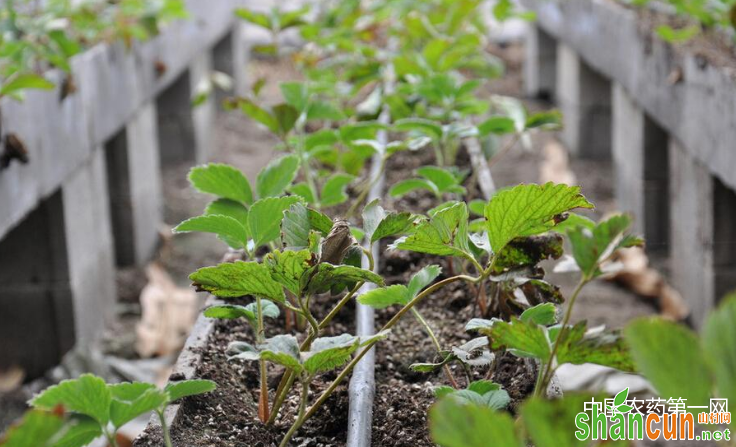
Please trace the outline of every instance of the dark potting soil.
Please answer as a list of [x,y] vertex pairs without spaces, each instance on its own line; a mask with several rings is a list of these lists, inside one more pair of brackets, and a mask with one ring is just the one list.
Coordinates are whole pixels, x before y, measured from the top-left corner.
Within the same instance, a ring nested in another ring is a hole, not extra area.
[[[372,445],[378,447],[429,447],[434,445],[430,439],[427,415],[429,408],[434,402],[433,389],[438,385],[451,385],[443,371],[428,374],[414,372],[409,368],[412,363],[438,361],[436,349],[422,327],[411,315],[406,315],[392,330],[390,337],[377,345],[376,358],[376,395],[374,403],[373,436]],[[476,291],[466,283],[457,282],[449,285],[431,295],[417,308],[432,328],[444,349],[463,344],[474,337],[463,329],[470,319],[479,315],[475,301]],[[502,385],[512,398],[511,409],[512,413],[519,402],[533,391],[535,377],[533,367],[520,359],[509,355],[503,355],[499,357],[495,373],[487,377],[488,368],[476,368],[472,374],[472,380],[488,378]],[[390,250],[385,252],[381,261],[381,272],[388,284],[407,284],[412,273],[429,264],[437,264],[443,267],[443,275],[437,280],[450,276],[446,274],[447,267],[445,259],[408,252]],[[377,311],[377,327],[387,322],[398,311],[397,306]],[[464,373],[457,365],[452,365],[452,374],[462,387],[468,382]]]
[[[233,341],[253,342],[253,333],[246,322],[237,320],[217,320],[201,355],[201,361],[196,370],[195,378],[214,380],[217,384],[217,390],[208,394],[184,399],[171,430],[173,444],[178,447],[264,447],[277,446],[295,418],[298,406],[299,392],[295,390],[289,395],[282,408],[282,415],[273,427],[267,427],[258,420],[257,413],[258,387],[258,366],[257,362],[229,361],[226,354],[227,345]],[[347,381],[338,387],[334,394],[322,407],[320,411],[301,428],[292,440],[292,445],[316,447],[339,447],[345,445],[348,407]],[[330,336],[354,332],[353,318],[355,307],[352,302],[343,308],[324,335]],[[327,388],[335,377],[335,372],[319,375],[310,388],[310,397],[312,401]],[[149,427],[135,445],[139,447],[163,445],[160,429]],[[317,298],[312,306],[316,318],[324,317],[338,297],[324,295]],[[275,390],[283,373],[283,369],[269,365],[269,401],[273,402]],[[283,332],[285,321],[283,314],[278,320],[267,322],[267,336]],[[238,305],[248,303],[247,299],[233,300]],[[303,339],[301,332],[293,331],[298,338]]]
[[[434,402],[433,389],[438,385],[451,385],[443,370],[430,374],[413,372],[410,368],[411,363],[438,361],[436,349],[422,327],[411,315],[407,315],[393,328],[390,337],[378,344],[376,352],[376,391],[372,432],[372,445],[378,447],[428,447],[436,445],[430,439],[428,423],[428,409]],[[475,301],[476,292],[473,286],[458,282],[447,286],[428,297],[416,307],[432,328],[444,349],[460,345],[475,337],[463,330],[470,318],[480,316]],[[449,277],[446,259],[411,252],[388,250],[385,242],[381,251],[380,272],[389,284],[407,284],[412,274],[428,264],[439,264],[443,269],[443,275],[439,279]],[[533,390],[535,376],[532,366],[510,355],[504,355],[499,357],[495,373],[489,378],[504,386],[512,399],[511,410]],[[415,153],[403,152],[390,159],[387,170],[387,191],[395,183],[414,175],[414,170],[420,166],[435,164],[432,151],[424,150]],[[441,203],[429,191],[418,190],[399,198],[387,197],[385,202],[388,209],[423,213]],[[399,307],[394,306],[376,312],[376,328],[390,320]],[[474,178],[470,174],[464,184],[468,191],[467,200],[482,197]],[[466,150],[460,149],[456,166],[469,170],[470,162]],[[453,377],[462,385],[467,384],[463,370],[455,364],[452,368]],[[472,380],[486,378],[487,368],[480,368],[472,372]],[[455,199],[449,195],[444,200]]]

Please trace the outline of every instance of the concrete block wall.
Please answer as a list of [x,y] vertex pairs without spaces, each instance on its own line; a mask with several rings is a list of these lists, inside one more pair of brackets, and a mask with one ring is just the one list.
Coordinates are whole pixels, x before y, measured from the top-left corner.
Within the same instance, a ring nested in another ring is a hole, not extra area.
[[[111,317],[116,298],[115,265],[145,264],[156,250],[162,217],[161,176],[162,161],[199,163],[207,161],[215,104],[213,100],[192,111],[190,102],[193,89],[215,67],[226,72],[230,67],[222,61],[242,59],[242,55],[227,55],[223,52],[241,50],[243,46],[220,44],[233,34],[235,20],[232,11],[242,0],[210,2],[187,1],[191,19],[174,23],[153,40],[128,47],[116,44],[95,46],[74,58],[71,65],[77,91],[63,98],[59,87],[49,92],[30,91],[22,104],[8,99],[0,100],[2,137],[11,133],[21,139],[29,151],[29,164],[14,163],[0,172],[0,354],[0,369],[16,365],[23,367],[31,379],[57,363],[75,343],[92,344]],[[187,133],[172,134],[161,128],[162,117],[175,112],[187,119]],[[161,156],[175,144],[190,149],[189,157],[171,159]],[[53,71],[46,75],[60,86],[64,75]],[[213,64],[213,48],[219,47]]]
[[562,0],[521,0],[523,5],[537,13],[537,30],[530,32],[525,71],[527,93],[535,95],[541,90],[544,77],[548,78],[554,64],[556,74],[554,96],[565,116],[565,129],[561,135],[573,154],[583,157],[600,158],[612,157],[616,195],[621,209],[634,213],[638,229],[648,240],[648,246],[655,259],[662,259],[664,269],[690,305],[692,325],[699,327],[708,313],[725,294],[736,289],[736,227],[733,223],[736,216],[736,127],[733,120],[736,115],[736,73],[727,68],[713,65],[702,57],[681,47],[674,47],[646,31],[635,10],[607,0],[574,1]]

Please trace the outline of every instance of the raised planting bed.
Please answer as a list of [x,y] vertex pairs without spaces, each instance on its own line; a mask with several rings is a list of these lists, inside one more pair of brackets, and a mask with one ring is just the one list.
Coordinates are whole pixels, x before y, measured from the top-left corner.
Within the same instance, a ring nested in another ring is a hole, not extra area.
[[691,322],[701,328],[707,315],[735,285],[736,256],[731,248],[736,238],[733,231],[732,216],[736,209],[736,160],[733,144],[736,134],[733,117],[736,113],[736,57],[733,41],[712,29],[684,42],[667,42],[656,32],[661,25],[682,26],[682,19],[647,8],[633,8],[611,0],[573,1],[522,0],[523,5],[537,13],[538,20],[531,33],[527,53],[527,88],[529,93],[552,93],[565,117],[566,125],[562,135],[572,154],[587,158],[612,159],[617,205],[636,216],[636,230],[646,237],[648,250],[665,270],[691,310]]

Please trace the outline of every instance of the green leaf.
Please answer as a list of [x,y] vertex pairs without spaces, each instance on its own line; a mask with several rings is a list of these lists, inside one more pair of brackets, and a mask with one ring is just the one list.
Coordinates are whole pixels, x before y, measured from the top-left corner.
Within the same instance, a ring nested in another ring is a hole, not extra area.
[[162,406],[166,402],[167,398],[166,394],[151,384],[138,382],[108,385],[113,398],[110,408],[110,418],[114,427],[119,428],[128,422],[143,414],[148,413]]
[[240,98],[236,101],[242,112],[251,118],[267,127],[273,134],[280,134],[280,127],[278,119],[268,111],[262,108],[249,99],[244,98]]
[[309,280],[307,289],[308,293],[323,293],[329,290],[332,286],[343,283],[350,283],[362,281],[374,283],[380,286],[384,286],[384,281],[382,277],[370,271],[347,265],[341,265],[337,266],[324,262],[317,265],[312,276]]
[[592,363],[618,369],[627,372],[632,372],[636,370],[632,357],[623,339],[618,332],[592,331],[588,334],[585,321],[569,326],[562,334],[560,325],[549,329],[550,337],[553,341],[562,336],[556,356],[557,364],[569,363],[576,364]]
[[545,360],[549,358],[551,351],[550,344],[544,327],[531,322],[518,320],[512,317],[512,322],[498,321],[494,322],[493,326],[488,331],[479,327],[478,331],[491,337],[494,349],[505,347],[517,356],[524,357],[530,357]]
[[249,205],[253,202],[253,197],[250,185],[246,177],[237,168],[224,164],[211,163],[206,165],[192,168],[189,173],[188,178],[190,182],[197,190],[201,192],[215,195],[219,197],[229,199]]
[[[20,421],[10,427],[4,436],[0,437],[0,444],[4,447],[50,447],[55,446],[57,440],[67,427],[64,417],[49,412],[38,410],[30,410],[25,413]],[[99,425],[95,422],[98,430],[99,432]]]
[[453,174],[447,170],[436,166],[423,166],[416,171],[421,176],[426,178],[434,184],[440,192],[450,192],[453,187],[458,187],[459,183],[457,178]]
[[110,405],[113,397],[104,380],[91,374],[83,374],[78,379],[66,380],[48,388],[31,400],[30,404],[34,407],[42,409],[51,410],[58,405],[63,405],[66,409],[94,418],[102,427],[110,421]]
[[188,219],[181,223],[172,230],[175,234],[193,232],[205,232],[217,234],[231,246],[236,249],[244,248],[247,244],[248,236],[246,229],[242,224],[232,217],[214,214],[212,215],[204,215]]
[[377,309],[385,308],[396,304],[405,305],[413,298],[406,286],[397,284],[386,287],[372,289],[358,296],[357,300],[362,304]]
[[316,101],[309,104],[306,117],[307,121],[319,120],[332,121],[339,121],[345,119],[345,116],[339,108],[332,104],[321,101]]
[[627,214],[613,216],[598,224],[591,230],[579,226],[568,231],[568,236],[572,246],[572,254],[577,264],[585,276],[592,278],[601,274],[600,263],[610,257],[617,249],[642,244],[642,240],[623,236],[631,224],[631,219]]
[[173,402],[182,398],[207,393],[216,389],[216,383],[210,380],[196,379],[192,379],[171,383],[169,383],[164,390],[168,395],[168,401]]
[[414,233],[396,240],[389,248],[409,250],[421,253],[433,254],[443,256],[456,256],[468,258],[473,257],[469,253],[467,228],[468,222],[468,211],[464,202],[458,202],[437,212],[427,221],[423,221],[416,225]]
[[320,202],[322,206],[327,207],[334,206],[345,202],[348,198],[346,191],[347,186],[355,179],[355,176],[342,173],[336,173],[329,177],[322,189]]
[[268,253],[264,259],[264,264],[268,266],[273,279],[285,287],[296,296],[301,296],[302,292],[301,287],[301,279],[305,272],[314,265],[316,256],[307,249],[297,251],[280,251],[276,250]]
[[299,158],[295,155],[286,155],[271,161],[258,175],[256,184],[256,188],[259,198],[274,197],[280,196],[289,187],[296,176],[299,168]]
[[301,182],[292,185],[289,189],[292,194],[302,197],[307,204],[312,204],[316,203],[316,198],[313,192],[307,183],[303,182]]
[[[256,322],[258,313],[257,310],[257,303],[253,302],[245,306],[237,305],[217,305],[208,307],[204,312],[204,315],[209,318],[227,319],[246,318],[252,325]],[[262,298],[261,304],[264,317],[273,318],[277,318],[280,314],[279,308],[272,302]]]
[[299,117],[299,112],[293,107],[287,104],[278,104],[272,108],[272,113],[278,126],[278,133],[283,136],[287,135],[294,127]]
[[562,127],[563,117],[560,111],[554,110],[550,111],[547,111],[534,114],[528,117],[526,123],[526,128],[531,129],[538,128],[549,131],[553,130],[557,130]]
[[251,236],[256,246],[264,245],[279,238],[280,234],[280,225],[284,216],[284,212],[291,206],[300,201],[300,198],[293,196],[288,196],[284,197],[271,197],[258,200],[251,207],[249,212],[248,221]]
[[421,290],[428,286],[441,274],[442,270],[440,266],[434,264],[426,266],[412,276],[408,285],[408,292],[412,298],[417,296]]
[[231,217],[243,225],[244,229],[246,228],[248,215],[248,209],[239,202],[228,199],[218,199],[206,205],[205,214],[208,215],[222,215]]
[[654,318],[635,320],[625,328],[624,334],[638,369],[655,387],[659,396],[665,399],[682,397],[696,405],[707,405],[711,396],[712,383],[706,361],[696,334],[685,327],[672,322]]
[[372,244],[383,238],[403,234],[407,232],[412,226],[417,217],[408,212],[396,213],[386,213],[384,209],[378,204],[380,200],[376,199],[364,207],[363,215],[364,229],[366,236],[370,238]]
[[243,8],[239,8],[234,11],[236,16],[248,22],[266,29],[271,31],[271,22],[269,16],[266,14],[253,11]]
[[494,134],[498,135],[514,133],[516,131],[515,122],[510,118],[503,116],[494,116],[477,126],[478,130],[478,137],[484,137],[490,134]]
[[702,336],[702,345],[705,357],[714,375],[719,397],[729,399],[729,402],[736,402],[736,376],[734,372],[736,368],[736,324],[736,294],[726,297],[716,311],[710,314],[704,326]]
[[532,397],[524,402],[520,410],[524,425],[534,443],[538,447],[572,447],[589,445],[589,440],[578,441],[575,436],[575,418],[577,414],[583,411],[585,402],[591,399],[590,395],[566,392],[562,398],[550,400],[540,397]]
[[545,326],[551,325],[555,323],[557,319],[556,314],[556,306],[551,303],[544,303],[528,308],[522,313],[519,318],[521,321],[530,322]]
[[469,388],[465,390],[459,390],[449,394],[450,397],[461,402],[488,408],[495,410],[502,410],[508,407],[510,401],[510,397],[505,389],[495,389],[482,393],[476,391]]
[[513,419],[509,414],[497,411],[490,408],[463,404],[450,398],[441,400],[430,408],[430,430],[433,441],[443,447],[488,447],[490,439],[496,446],[511,447],[520,447],[524,445],[515,431]]
[[553,228],[560,219],[562,214],[576,208],[592,208],[593,206],[580,192],[580,187],[572,187],[562,184],[555,185],[550,182],[544,185],[524,184],[500,192],[493,197],[486,206],[485,211],[489,241],[494,252],[498,253],[512,240],[518,237],[529,236],[545,232]]
[[353,352],[357,349],[360,343],[360,339],[348,334],[343,334],[335,337],[323,337],[315,339],[309,352],[304,354],[306,358],[303,365],[306,371],[313,374],[332,370],[341,366],[349,361]]
[[[53,447],[77,447],[89,445],[95,439],[103,435],[102,430],[98,422],[93,419],[86,416],[77,416],[71,419],[70,427],[63,431],[63,436],[57,441],[53,443]],[[38,447],[35,443],[32,447]]]
[[256,296],[274,301],[282,304],[285,300],[283,288],[280,284],[273,280],[267,266],[254,262],[237,261],[233,263],[224,263],[217,266],[201,268],[190,275],[190,279],[199,290],[207,291],[216,296],[223,297]]
[[233,343],[228,349],[229,353],[234,354],[231,358],[238,358],[251,361],[261,359],[278,364],[293,370],[298,373],[303,369],[300,358],[300,353],[299,344],[296,338],[292,335],[278,335],[268,339],[256,348],[254,348],[246,343]]
[[278,85],[285,101],[299,112],[303,112],[306,108],[309,97],[307,86],[305,83],[296,81],[292,82],[283,82]]
[[700,33],[700,27],[696,25],[692,25],[681,29],[675,29],[668,25],[661,25],[656,28],[656,32],[660,38],[667,42],[674,43],[685,42],[691,39]]
[[308,208],[301,203],[295,203],[288,208],[285,212],[281,224],[281,233],[284,246],[294,250],[297,250],[309,247],[310,232],[316,231],[325,235],[329,234],[332,227],[332,220],[321,212]]
[[389,190],[389,194],[393,197],[400,197],[414,190],[423,189],[431,192],[436,195],[440,194],[439,189],[430,181],[423,179],[407,179],[397,183]]
[[437,141],[441,140],[443,135],[443,130],[441,125],[433,121],[421,118],[405,118],[395,122],[394,126],[395,130],[405,132],[417,132],[430,137],[434,140]]
[[36,89],[49,90],[54,88],[54,84],[41,76],[33,73],[21,73],[6,81],[0,88],[0,96],[10,95],[24,89]]

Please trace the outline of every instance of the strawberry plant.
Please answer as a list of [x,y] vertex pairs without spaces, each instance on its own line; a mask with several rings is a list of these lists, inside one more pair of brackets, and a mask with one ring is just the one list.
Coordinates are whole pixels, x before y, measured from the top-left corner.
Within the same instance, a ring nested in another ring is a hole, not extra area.
[[461,185],[467,174],[456,170],[446,169],[433,166],[425,166],[420,168],[416,171],[420,178],[409,179],[398,182],[390,189],[389,194],[394,197],[400,197],[412,191],[420,189],[430,191],[437,199],[441,201],[445,194],[456,194],[461,196],[465,194],[467,190]]
[[[486,282],[492,283],[491,304],[496,318],[491,320],[475,319],[468,323],[466,329],[484,336],[449,350],[442,350],[431,335],[440,355],[440,361],[436,363],[411,365],[416,371],[431,371],[458,360],[465,369],[475,366],[490,366],[492,371],[494,354],[488,350],[508,350],[517,356],[534,358],[540,361],[536,390],[537,395],[545,393],[555,369],[562,363],[597,363],[628,371],[633,370],[633,364],[618,333],[587,332],[585,322],[570,327],[569,320],[576,299],[584,285],[601,275],[616,249],[642,244],[639,239],[625,234],[631,219],[626,215],[615,216],[596,225],[584,218],[575,217],[567,221],[569,210],[593,207],[579,192],[578,188],[561,185],[541,185],[521,185],[499,193],[485,205],[483,234],[469,233],[469,213],[465,202],[450,202],[437,208],[412,228],[409,234],[396,240],[391,248],[456,258],[463,262],[464,274],[452,276],[434,285],[464,280],[483,290]],[[537,264],[548,257],[559,258],[562,253],[562,239],[556,234],[544,234],[550,231],[566,231],[572,246],[573,257],[582,274],[578,286],[570,299],[561,325],[557,325],[554,303],[562,302],[563,298],[556,287],[543,280],[543,271]],[[400,316],[415,305],[419,296],[408,300],[402,285],[371,290],[357,298],[361,303],[377,307],[385,307],[396,304],[404,306],[396,315]],[[519,301],[518,293],[525,298],[526,303]],[[473,375],[467,373],[469,384]]]
[[[297,417],[281,445],[287,445],[291,437],[310,415],[306,411],[309,385],[317,374],[339,368],[350,360],[352,354],[362,346],[374,343],[386,336],[385,331],[369,338],[361,338],[346,334],[335,337],[321,337],[322,333],[334,317],[366,281],[382,285],[384,279],[372,272],[372,258],[369,251],[363,251],[351,234],[347,222],[338,220],[334,222],[322,214],[297,202],[284,212],[281,227],[283,250],[273,250],[260,261],[226,263],[198,270],[190,276],[196,287],[220,297],[253,296],[256,304],[242,307],[229,305],[210,307],[205,313],[210,316],[225,318],[246,317],[255,329],[255,343],[235,342],[228,349],[234,359],[258,361],[260,365],[261,391],[259,402],[259,415],[262,421],[271,423],[275,420],[286,396],[296,382],[301,388],[301,403]],[[299,343],[293,335],[283,334],[266,337],[263,317],[278,315],[273,302],[299,315],[308,322],[308,329],[303,342]],[[319,322],[309,304],[315,295],[329,292],[335,294],[349,290]],[[279,364],[287,370],[277,391],[273,406],[269,407],[266,379],[268,362]],[[371,269],[360,269],[361,257],[364,252],[368,257]]]
[[168,384],[162,391],[152,384],[137,382],[129,383],[107,384],[100,378],[90,374],[85,374],[76,379],[66,380],[48,388],[34,397],[29,403],[32,407],[17,426],[11,428],[0,442],[3,446],[12,447],[30,446],[37,447],[81,447],[89,444],[103,435],[110,446],[117,447],[116,433],[123,425],[141,415],[153,412],[159,417],[166,447],[172,447],[168,428],[164,414],[168,405],[182,398],[209,392],[215,389],[215,383],[207,380],[187,380]]
[[[732,322],[736,316],[736,296],[731,295],[725,298],[717,310],[710,315],[700,336],[680,324],[658,318],[645,318],[633,321],[624,329],[624,336],[637,369],[654,385],[660,398],[682,398],[705,405],[713,395],[731,400],[736,389],[733,375],[735,346]],[[540,396],[531,397],[522,404],[516,421],[508,414],[478,403],[468,404],[457,398],[443,398],[430,410],[430,425],[433,440],[443,447],[484,447],[491,436],[503,445],[516,446],[531,442],[540,447],[576,446],[581,444],[575,436],[577,414],[583,410],[585,402],[592,397],[583,393],[567,393],[560,399],[548,400]],[[614,404],[624,406],[624,412],[630,410],[624,403],[628,389],[624,389],[614,400]],[[451,396],[457,392],[442,390]],[[693,380],[694,376],[703,380]]]
[[196,231],[214,233],[232,248],[243,250],[246,258],[252,260],[258,247],[272,245],[279,237],[279,224],[283,212],[296,202],[300,201],[299,197],[282,195],[290,186],[297,173],[299,162],[296,157],[287,155],[274,160],[260,172],[257,178],[254,191],[248,179],[238,169],[222,164],[210,164],[193,168],[188,177],[192,186],[200,192],[218,197],[207,206],[203,215],[188,219],[173,229],[174,233],[180,233]]
[[254,46],[253,50],[258,53],[276,56],[280,54],[279,36],[281,32],[291,28],[298,28],[307,24],[306,17],[309,11],[308,7],[301,8],[296,10],[284,11],[277,7],[273,7],[270,11],[266,13],[255,11],[245,8],[240,8],[235,11],[235,15],[243,20],[266,30],[271,34],[272,43],[263,45],[258,45]]

